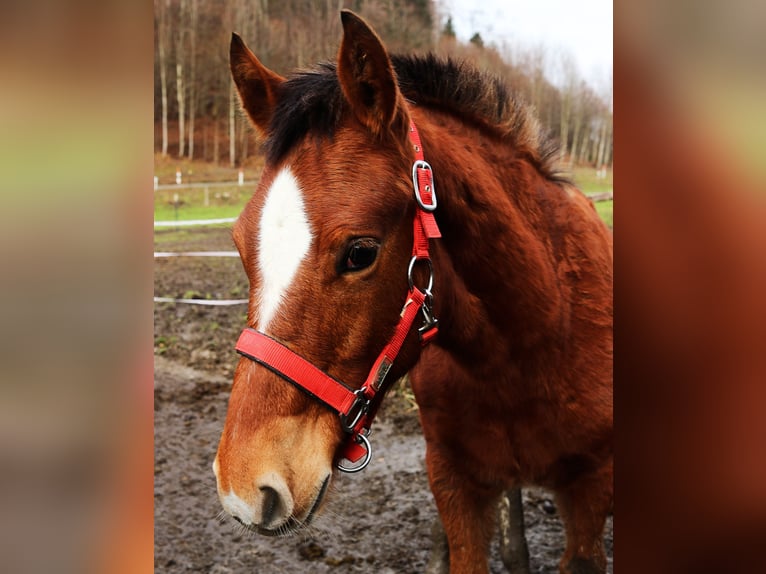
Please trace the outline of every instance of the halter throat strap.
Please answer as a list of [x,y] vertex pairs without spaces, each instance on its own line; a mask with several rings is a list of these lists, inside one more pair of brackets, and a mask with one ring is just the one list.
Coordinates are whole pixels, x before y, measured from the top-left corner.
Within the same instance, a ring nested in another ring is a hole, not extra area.
[[[391,383],[387,376],[418,315],[422,313],[423,323],[419,330],[420,342],[426,346],[438,332],[437,321],[432,312],[433,296],[431,292],[433,284],[433,270],[429,253],[429,239],[442,237],[433,215],[437,204],[431,167],[424,159],[421,141],[415,125],[411,122],[409,135],[415,155],[412,171],[413,185],[417,207],[414,221],[412,258],[407,272],[409,287],[398,323],[392,336],[375,361],[363,385],[355,390],[315,366],[282,343],[255,329],[247,328],[240,335],[235,349],[239,354],[262,365],[338,414],[342,429],[350,435],[341,452],[341,458],[359,464],[349,468],[338,463],[338,468],[346,472],[357,472],[366,467],[371,458],[371,448],[367,436],[382,399]],[[428,285],[422,289],[414,284],[413,271],[417,264],[425,262],[429,271]]]

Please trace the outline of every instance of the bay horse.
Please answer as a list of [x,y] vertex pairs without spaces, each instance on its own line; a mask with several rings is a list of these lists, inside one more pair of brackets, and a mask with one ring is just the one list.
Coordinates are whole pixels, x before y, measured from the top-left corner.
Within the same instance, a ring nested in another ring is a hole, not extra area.
[[235,33],[231,41],[230,64],[242,105],[263,141],[267,160],[258,188],[233,227],[233,236],[250,283],[247,327],[236,346],[240,354],[214,468],[219,496],[225,510],[246,527],[266,535],[285,535],[308,525],[321,507],[335,468],[356,471],[370,460],[369,426],[389,384],[409,372],[425,438],[428,478],[447,537],[451,573],[488,573],[487,555],[496,501],[505,490],[533,483],[553,490],[566,530],[566,549],[558,568],[564,573],[605,571],[602,531],[613,501],[612,392],[612,238],[588,199],[556,171],[557,148],[526,107],[499,81],[463,63],[429,56],[391,56],[368,24],[350,11],[342,11],[343,36],[337,60],[285,78],[265,67]]

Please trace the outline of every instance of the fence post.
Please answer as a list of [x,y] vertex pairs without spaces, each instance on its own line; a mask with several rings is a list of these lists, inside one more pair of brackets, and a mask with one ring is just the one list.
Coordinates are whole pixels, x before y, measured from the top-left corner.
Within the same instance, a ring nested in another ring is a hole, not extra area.
[[238,174],[238,185],[241,186],[244,184],[244,173],[241,169]]
[[174,218],[177,223],[178,220],[178,215],[179,199],[179,195],[177,192],[173,194]]

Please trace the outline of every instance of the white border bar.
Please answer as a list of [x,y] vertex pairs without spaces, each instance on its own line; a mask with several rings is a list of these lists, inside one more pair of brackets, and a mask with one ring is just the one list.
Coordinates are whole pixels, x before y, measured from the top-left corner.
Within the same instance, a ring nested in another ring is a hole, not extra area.
[[211,306],[227,306],[244,304],[248,303],[248,299],[224,300],[189,299],[180,299],[164,297],[154,297],[154,303],[181,303]]
[[187,226],[214,225],[216,224],[231,223],[237,220],[236,216],[231,218],[225,218],[201,220],[190,220],[168,221],[154,221],[154,227],[164,227]]
[[154,252],[154,257],[157,258],[180,257],[239,257],[239,253],[236,251],[195,251],[191,252]]

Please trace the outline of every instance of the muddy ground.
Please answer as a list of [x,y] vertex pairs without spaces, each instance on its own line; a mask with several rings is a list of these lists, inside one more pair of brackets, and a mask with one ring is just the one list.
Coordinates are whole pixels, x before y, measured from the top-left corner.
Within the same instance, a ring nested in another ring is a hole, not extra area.
[[[232,347],[245,321],[245,306],[213,307],[161,303],[155,306],[155,572],[186,572],[235,573],[377,573],[404,574],[424,572],[431,544],[430,531],[437,512],[426,481],[423,444],[416,411],[406,385],[400,384],[386,400],[371,437],[375,455],[368,469],[357,475],[336,475],[323,513],[305,534],[283,539],[266,538],[246,531],[229,518],[221,516],[211,465],[224,420],[232,373],[238,359]],[[200,258],[155,259],[155,295],[188,298],[245,299],[248,284],[238,259]],[[538,489],[524,490],[525,519],[533,572],[554,573],[564,545],[564,533],[550,494]],[[234,250],[228,229],[222,228],[156,232],[155,251]],[[491,550],[490,571],[504,573],[496,540]],[[608,520],[605,542],[612,572],[612,519]]]

